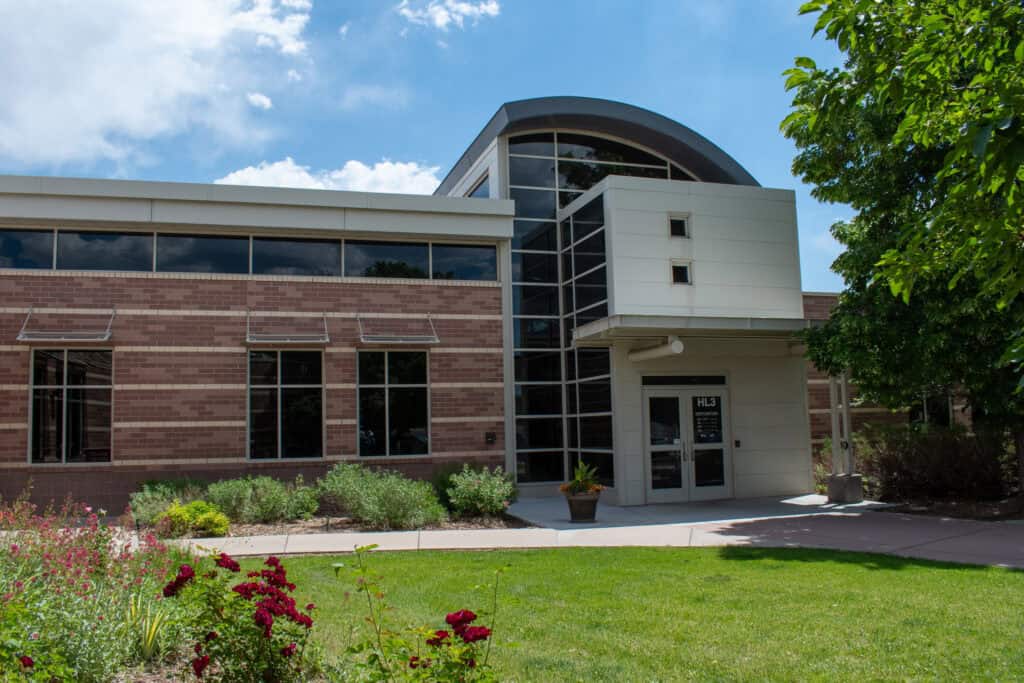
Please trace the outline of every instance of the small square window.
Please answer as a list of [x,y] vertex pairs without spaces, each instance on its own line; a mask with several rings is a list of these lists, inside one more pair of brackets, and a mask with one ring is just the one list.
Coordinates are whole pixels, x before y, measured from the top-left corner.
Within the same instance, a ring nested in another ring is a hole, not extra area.
[[673,264],[672,269],[673,284],[690,284],[690,269],[688,265]]
[[684,217],[669,217],[670,236],[675,237],[687,237],[689,233],[688,228],[688,219]]

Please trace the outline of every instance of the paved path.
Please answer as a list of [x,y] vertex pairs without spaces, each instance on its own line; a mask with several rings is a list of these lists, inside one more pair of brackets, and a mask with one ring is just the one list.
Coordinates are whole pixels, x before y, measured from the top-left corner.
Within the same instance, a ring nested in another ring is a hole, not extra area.
[[882,512],[838,510],[801,515],[689,523],[676,523],[570,529],[538,528],[487,530],[438,530],[368,533],[355,532],[210,539],[194,539],[193,545],[238,556],[333,553],[351,552],[356,546],[377,544],[381,550],[467,550],[596,546],[656,546],[689,547],[715,546],[806,547],[884,553],[899,556],[974,564],[986,564],[1024,568],[1024,525],[993,522],[980,522]]

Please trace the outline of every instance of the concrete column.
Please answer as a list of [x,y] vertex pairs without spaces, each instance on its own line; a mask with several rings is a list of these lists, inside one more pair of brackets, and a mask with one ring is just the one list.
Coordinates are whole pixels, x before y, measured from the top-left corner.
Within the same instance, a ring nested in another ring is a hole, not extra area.
[[844,371],[841,377],[841,391],[844,451],[844,473],[850,475],[854,474],[852,455],[853,444],[852,439],[850,404],[850,396],[848,382],[848,373]]
[[832,475],[836,475],[841,474],[842,465],[841,460],[841,447],[840,422],[838,400],[838,387],[836,378],[830,375],[829,381],[830,416],[831,424]]

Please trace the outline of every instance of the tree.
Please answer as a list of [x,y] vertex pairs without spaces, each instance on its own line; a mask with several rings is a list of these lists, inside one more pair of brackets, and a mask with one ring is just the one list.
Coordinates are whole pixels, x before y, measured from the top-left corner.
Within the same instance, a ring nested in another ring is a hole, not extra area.
[[833,266],[847,284],[830,322],[806,335],[810,356],[822,369],[835,372],[848,367],[865,396],[891,407],[905,405],[923,392],[960,388],[976,412],[1013,431],[1024,483],[1024,403],[1013,364],[1024,359],[1024,216],[1019,199],[1024,177],[1024,10],[1019,3],[990,0],[833,0],[806,3],[800,12],[819,12],[817,27],[845,53],[844,67],[824,70],[802,56],[788,73],[787,88],[794,92],[793,111],[780,126],[799,148],[793,170],[814,187],[813,194],[821,200],[848,204],[858,212],[853,220],[832,226],[832,233],[847,248]]

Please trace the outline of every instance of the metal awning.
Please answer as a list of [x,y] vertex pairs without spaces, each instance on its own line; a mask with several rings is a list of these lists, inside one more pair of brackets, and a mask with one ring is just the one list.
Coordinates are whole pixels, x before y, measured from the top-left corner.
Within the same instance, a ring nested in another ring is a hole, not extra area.
[[628,315],[614,315],[582,325],[574,330],[573,338],[578,346],[606,346],[615,341],[646,340],[671,336],[686,337],[710,337],[791,339],[793,334],[810,326],[811,322],[802,318],[686,316]]
[[[247,310],[246,319],[246,343],[250,345],[270,344],[275,345],[324,345],[330,343],[330,337],[328,331],[326,314],[321,312],[316,329],[303,329],[303,325],[297,324],[290,319],[277,316],[267,316],[264,320],[260,320],[259,313],[254,314],[252,310]],[[307,317],[299,320],[307,321],[317,319]]]
[[[106,309],[100,309],[95,312],[89,311],[80,314],[91,317],[109,316],[105,326],[101,328],[85,329],[80,329],[70,326],[71,321],[66,317],[79,314],[62,314],[65,318],[61,327],[44,330],[40,329],[36,330],[30,329],[30,322],[35,312],[34,307],[30,307],[22,326],[17,336],[17,341],[35,343],[103,342],[108,341],[112,335],[112,327],[116,314],[116,308]],[[44,309],[43,315],[50,315]]]
[[[425,318],[409,319],[373,318],[374,325],[380,326],[382,321],[388,321],[384,329],[376,329],[368,330],[369,322],[364,323],[364,318],[363,314],[357,314],[357,320],[360,336],[360,341],[365,344],[410,344],[427,345],[441,343],[430,313]],[[410,329],[410,324],[415,325]],[[426,325],[422,324],[425,319]]]

